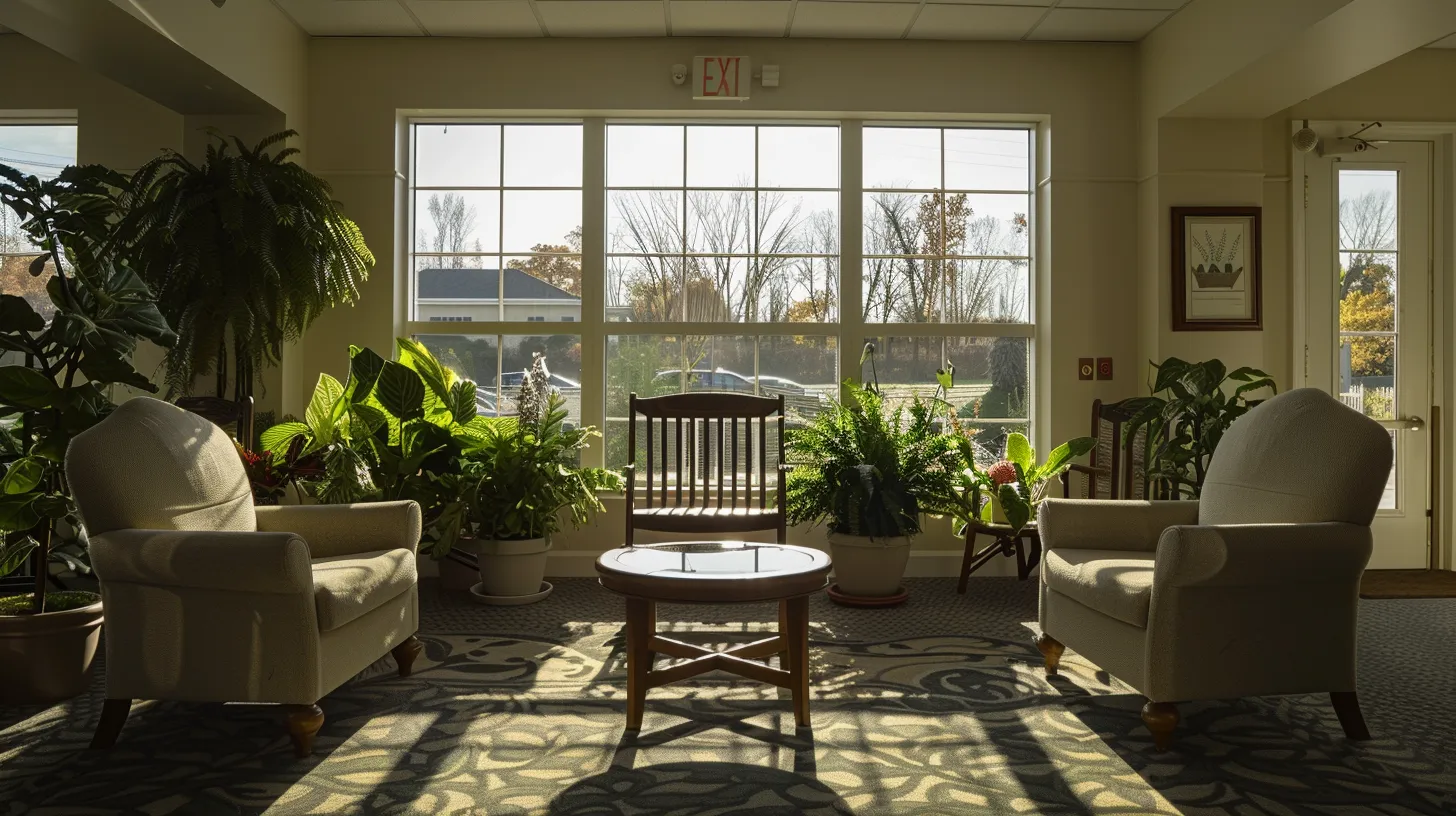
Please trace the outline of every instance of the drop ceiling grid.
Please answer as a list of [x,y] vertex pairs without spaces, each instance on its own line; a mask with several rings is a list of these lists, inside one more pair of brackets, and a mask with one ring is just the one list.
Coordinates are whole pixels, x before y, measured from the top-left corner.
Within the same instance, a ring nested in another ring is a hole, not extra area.
[[[1158,28],[1192,0],[661,0],[661,27],[646,21],[643,0],[270,0],[305,31],[315,36],[654,36],[659,30],[669,36],[744,36],[1025,41],[1137,41]],[[575,16],[598,4],[603,8],[578,23]],[[674,25],[675,11],[682,24]]]

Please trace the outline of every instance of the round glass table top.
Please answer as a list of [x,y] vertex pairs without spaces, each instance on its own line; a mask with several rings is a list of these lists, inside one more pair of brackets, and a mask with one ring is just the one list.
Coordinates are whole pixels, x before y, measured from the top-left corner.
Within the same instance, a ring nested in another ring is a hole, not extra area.
[[639,576],[686,579],[742,579],[803,574],[829,570],[829,555],[819,550],[794,546],[733,541],[697,541],[633,546],[615,549],[603,554],[598,561],[598,569]]

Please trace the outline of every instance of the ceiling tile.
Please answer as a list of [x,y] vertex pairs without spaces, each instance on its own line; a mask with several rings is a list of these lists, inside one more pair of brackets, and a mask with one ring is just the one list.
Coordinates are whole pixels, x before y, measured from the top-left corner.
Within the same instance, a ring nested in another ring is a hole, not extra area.
[[937,4],[965,4],[986,5],[1000,7],[1012,6],[1023,7],[1036,7],[1043,10],[1055,4],[1056,0],[932,0]]
[[792,24],[791,35],[797,37],[882,38],[900,38],[918,7],[912,4],[872,2],[820,2],[816,0],[801,0],[797,4]]
[[782,37],[787,27],[789,11],[792,5],[788,0],[674,0],[671,4],[672,33],[676,36],[751,36]]
[[1018,40],[1030,30],[1044,14],[1044,10],[1032,7],[968,5],[925,5],[908,36],[917,39],[978,40]]
[[[523,0],[407,0],[409,7],[433,36],[540,37],[542,32],[529,4]],[[345,0],[344,5],[358,0]]]
[[281,7],[301,27],[309,34],[315,36],[401,36],[422,35],[420,28],[403,8],[394,0],[279,0]]
[[1177,10],[1186,4],[1189,0],[1063,0],[1057,5],[1061,8],[1131,9],[1136,10]]
[[1167,11],[1128,10],[1078,9],[1054,8],[1029,36],[1031,40],[1082,41],[1138,41],[1172,13]]
[[659,37],[667,35],[663,3],[658,0],[543,0],[536,5],[550,36],[626,37],[647,36]]

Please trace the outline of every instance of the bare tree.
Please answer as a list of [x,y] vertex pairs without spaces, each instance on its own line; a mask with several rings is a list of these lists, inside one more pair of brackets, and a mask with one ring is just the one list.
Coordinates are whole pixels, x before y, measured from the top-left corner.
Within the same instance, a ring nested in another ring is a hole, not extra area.
[[[434,228],[434,233],[427,244],[433,252],[443,253],[480,251],[481,247],[479,240],[471,240],[476,221],[476,209],[466,203],[464,196],[458,193],[434,193],[429,197],[426,208]],[[455,255],[435,258],[434,264],[440,267],[451,268],[480,267],[479,257]]]
[[1382,262],[1379,253],[1395,251],[1396,247],[1396,212],[1394,202],[1389,190],[1369,190],[1354,198],[1341,200],[1339,207],[1340,246],[1353,250],[1341,280],[1340,298],[1352,291],[1371,292],[1373,284],[1365,273],[1367,269]]

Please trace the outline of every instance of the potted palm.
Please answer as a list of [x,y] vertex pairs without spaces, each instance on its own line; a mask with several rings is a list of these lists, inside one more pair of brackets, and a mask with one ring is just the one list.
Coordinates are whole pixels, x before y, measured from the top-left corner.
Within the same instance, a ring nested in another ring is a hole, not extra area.
[[[461,533],[468,534],[477,557],[481,583],[471,591],[485,603],[507,604],[531,602],[545,597],[551,588],[543,579],[552,536],[560,530],[564,519],[579,527],[603,508],[596,494],[600,490],[621,490],[623,480],[615,471],[577,465],[580,451],[597,432],[592,428],[568,428],[563,398],[551,388],[545,358],[537,354],[522,383],[518,400],[519,416],[487,425],[484,443],[468,455],[464,476],[466,506]],[[457,539],[441,539],[446,552]]]
[[[943,432],[932,401],[915,398],[910,405],[887,412],[877,383],[860,385],[846,383],[845,398],[833,403],[806,427],[788,432],[791,470],[786,487],[786,511],[789,523],[826,524],[837,584],[831,588],[831,598],[852,605],[888,605],[905,599],[901,582],[908,559],[910,539],[921,531],[922,512],[944,512],[945,497],[953,495],[960,468],[959,438]],[[863,359],[873,362],[874,346],[867,343]]]
[[0,367],[0,577],[13,573],[29,560],[35,580],[32,593],[0,598],[0,704],[51,701],[75,696],[87,687],[102,620],[101,596],[89,591],[47,592],[52,564],[59,562],[75,573],[89,573],[85,531],[68,490],[64,471],[65,455],[70,439],[102,419],[114,407],[106,391],[115,383],[154,392],[158,390],[128,362],[140,337],[167,347],[175,338],[156,307],[152,294],[115,248],[116,192],[127,184],[126,178],[99,166],[71,167],[47,182],[0,164],[0,207],[9,207],[23,219],[22,227],[42,252],[29,264],[28,275],[48,278],[49,321],[26,298],[0,293],[0,351],[14,352],[21,362]]

